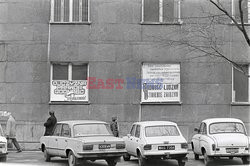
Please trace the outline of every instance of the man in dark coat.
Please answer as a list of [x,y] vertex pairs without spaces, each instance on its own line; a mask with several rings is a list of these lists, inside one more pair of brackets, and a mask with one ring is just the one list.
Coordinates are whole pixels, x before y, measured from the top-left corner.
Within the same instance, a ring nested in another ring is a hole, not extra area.
[[57,120],[54,114],[54,111],[52,110],[50,110],[49,113],[50,116],[44,124],[44,125],[46,129],[45,128],[45,132],[44,136],[52,135],[53,131],[54,128],[57,122]]
[[117,117],[112,117],[112,121],[110,125],[110,128],[112,132],[115,137],[119,137],[119,127],[117,121]]

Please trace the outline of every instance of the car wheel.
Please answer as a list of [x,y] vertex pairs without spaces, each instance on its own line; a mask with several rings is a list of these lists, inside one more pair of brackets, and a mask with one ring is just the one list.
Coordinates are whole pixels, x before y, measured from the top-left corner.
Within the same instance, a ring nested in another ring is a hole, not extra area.
[[233,160],[234,157],[230,156],[229,159],[232,160]]
[[199,155],[194,153],[194,158],[195,160],[199,160]]
[[249,158],[250,157],[242,157],[242,160],[243,164],[249,164],[250,163]]
[[212,158],[208,156],[205,150],[204,151],[204,155],[203,153],[204,157],[204,162],[205,166],[209,166],[212,160]]
[[1,163],[2,162],[6,162],[7,160],[7,156],[4,156],[0,158]]
[[178,160],[178,166],[185,166],[185,162],[181,161],[183,160]]
[[48,153],[46,149],[46,147],[44,147],[43,152],[45,161],[48,162],[51,160],[51,157]]
[[77,164],[77,159],[71,150],[68,155],[68,165],[71,166],[76,166]]
[[143,157],[139,151],[138,158],[138,162],[139,166],[145,166],[146,164],[146,159],[144,158]]
[[123,156],[124,161],[129,161],[131,156],[127,153],[124,155]]
[[113,159],[107,159],[106,161],[108,164],[108,166],[116,166],[117,162]]

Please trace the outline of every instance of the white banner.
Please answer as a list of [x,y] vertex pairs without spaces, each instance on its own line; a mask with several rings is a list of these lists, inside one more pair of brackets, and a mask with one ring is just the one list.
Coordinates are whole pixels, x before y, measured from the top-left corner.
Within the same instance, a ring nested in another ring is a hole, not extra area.
[[79,101],[84,102],[88,101],[88,93],[87,84],[87,80],[52,80],[51,83],[51,101]]
[[142,80],[141,101],[144,102],[179,102],[180,100],[180,65],[178,64],[160,64],[148,63],[144,63],[142,67]]

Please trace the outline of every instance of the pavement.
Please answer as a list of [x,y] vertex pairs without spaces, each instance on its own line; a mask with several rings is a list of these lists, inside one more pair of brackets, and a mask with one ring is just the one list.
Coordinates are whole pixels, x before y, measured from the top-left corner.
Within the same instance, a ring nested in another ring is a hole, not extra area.
[[[40,151],[24,151],[20,153],[16,153],[15,151],[11,151],[8,155],[7,162],[5,163],[0,163],[1,166],[6,166],[4,165],[11,166],[68,166],[67,159],[60,158],[58,157],[52,158],[50,162],[45,162],[43,157],[43,153]],[[215,166],[231,166],[242,165],[242,163],[241,159],[235,157],[232,161],[226,158],[224,159],[214,161],[212,165]],[[187,157],[188,157],[188,161],[185,166],[204,166],[203,160],[201,156],[199,160],[195,161],[193,155],[192,151],[190,151]],[[161,166],[178,166],[178,165],[176,160],[167,160],[163,161],[150,161],[148,165],[151,166],[156,166],[154,165]],[[119,161],[116,166],[138,166],[138,160],[132,157],[130,161],[123,161],[123,158],[120,163]],[[88,166],[107,166],[107,163],[103,160],[98,160],[94,162],[88,161],[81,165]]]

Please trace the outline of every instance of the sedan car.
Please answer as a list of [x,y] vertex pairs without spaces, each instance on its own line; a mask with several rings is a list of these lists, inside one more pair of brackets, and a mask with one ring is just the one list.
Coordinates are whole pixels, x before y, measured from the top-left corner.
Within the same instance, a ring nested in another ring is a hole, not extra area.
[[176,159],[179,166],[184,166],[187,159],[186,155],[188,154],[188,145],[186,139],[182,135],[176,123],[165,121],[147,121],[143,122],[137,122],[133,124],[129,134],[123,138],[125,141],[127,153],[123,156],[125,161],[130,160],[130,156],[138,157],[139,166],[144,166],[148,159]]
[[209,165],[213,159],[218,159],[221,157],[228,157],[229,159],[233,159],[233,157],[238,157],[242,158],[243,164],[249,164],[249,148],[250,140],[246,133],[246,129],[244,124],[241,120],[232,118],[215,118],[211,119],[207,119],[203,121],[200,125],[199,129],[195,129],[198,133],[193,136],[191,143],[194,154],[197,161],[200,155],[204,155],[204,161],[205,165]]
[[5,162],[7,159],[7,141],[5,137],[4,138],[4,134],[1,126],[0,124],[0,161]]
[[66,121],[58,122],[54,130],[53,135],[49,136],[42,136],[40,140],[41,145],[41,149],[44,155],[46,161],[50,161],[50,157],[58,156],[68,158],[69,166],[75,166],[80,162],[84,160],[89,160],[94,161],[98,159],[105,159],[109,166],[115,166],[117,162],[126,152],[125,148],[125,144],[122,138],[118,138],[113,136],[109,128],[109,125],[105,122],[100,121],[84,120],[78,121]]

